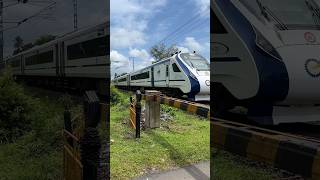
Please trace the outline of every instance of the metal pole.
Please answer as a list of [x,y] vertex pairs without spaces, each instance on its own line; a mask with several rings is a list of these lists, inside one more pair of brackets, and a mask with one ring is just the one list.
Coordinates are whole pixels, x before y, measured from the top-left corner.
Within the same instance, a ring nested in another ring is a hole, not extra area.
[[140,130],[141,122],[140,124],[141,118],[141,102],[142,96],[140,91],[138,90],[137,89],[136,96],[136,138],[140,138]]
[[128,58],[132,60],[133,70],[134,72],[134,57],[130,57]]
[[0,62],[4,61],[3,60],[3,49],[4,45],[3,36],[3,0],[0,0]]
[[74,30],[77,30],[78,27],[77,22],[77,0],[73,0],[74,10]]

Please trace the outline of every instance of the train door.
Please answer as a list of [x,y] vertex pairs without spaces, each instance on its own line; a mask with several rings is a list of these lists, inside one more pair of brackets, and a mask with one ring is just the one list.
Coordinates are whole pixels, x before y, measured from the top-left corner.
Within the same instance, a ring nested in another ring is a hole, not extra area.
[[20,61],[21,75],[25,74],[24,73],[24,66],[23,59],[23,55],[20,56]]
[[169,66],[170,65],[166,64],[166,86],[169,87]]
[[60,48],[60,64],[59,62],[60,66],[60,70],[61,76],[64,76],[65,74],[65,51],[64,42],[62,42]]
[[59,67],[59,58],[60,60],[59,55],[59,49],[58,42],[55,46],[55,60],[56,72],[56,76],[60,76],[60,71],[59,73],[60,69],[59,71],[60,68]]
[[151,67],[151,87],[154,87],[154,67]]

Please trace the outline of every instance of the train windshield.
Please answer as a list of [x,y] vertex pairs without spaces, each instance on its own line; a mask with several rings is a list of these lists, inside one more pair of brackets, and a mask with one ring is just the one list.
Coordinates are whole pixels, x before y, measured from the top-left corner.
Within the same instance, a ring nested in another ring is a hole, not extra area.
[[190,53],[183,53],[182,52],[181,57],[190,67],[194,68],[199,71],[208,71],[210,70],[210,66],[206,59],[199,55]]
[[312,0],[254,0],[256,1],[250,0],[240,0],[244,5],[248,7],[248,9],[256,15],[264,16],[267,20],[274,23],[280,30],[295,29],[315,28],[318,29],[320,28],[320,13],[318,4]]

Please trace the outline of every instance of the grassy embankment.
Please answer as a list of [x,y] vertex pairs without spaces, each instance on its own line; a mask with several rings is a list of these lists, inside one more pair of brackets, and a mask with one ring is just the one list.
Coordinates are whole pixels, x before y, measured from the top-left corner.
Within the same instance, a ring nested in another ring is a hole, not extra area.
[[[182,111],[163,105],[161,105],[161,111],[174,118],[171,120],[161,122],[161,128],[154,130],[142,131],[140,140],[134,139],[134,130],[129,127],[129,115],[128,104],[129,95],[118,91],[114,88],[111,88],[111,138],[111,179],[128,179],[150,173],[168,170],[194,163],[210,160],[210,134],[209,121],[188,114]],[[232,155],[224,152],[220,152],[215,154],[214,163],[214,179],[223,179],[227,180],[232,179],[261,179],[270,180],[274,177],[271,173],[264,171],[264,169],[248,165],[242,161],[238,161],[238,157]]]
[[27,90],[20,85],[16,84],[12,79],[10,73],[6,72],[5,74],[0,76],[0,168],[0,179],[11,180],[31,180],[62,179],[62,150],[61,146],[62,142],[63,115],[63,109],[66,102],[66,98],[56,97],[49,97],[39,96],[39,93],[32,90]]

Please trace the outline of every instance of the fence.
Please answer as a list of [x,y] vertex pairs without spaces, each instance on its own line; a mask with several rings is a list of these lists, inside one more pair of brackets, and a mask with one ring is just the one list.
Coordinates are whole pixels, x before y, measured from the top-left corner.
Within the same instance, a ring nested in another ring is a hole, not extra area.
[[[64,163],[64,180],[92,180],[103,179],[100,177],[108,177],[108,167],[103,167],[102,166],[103,170],[101,170],[101,166],[100,159],[104,159],[106,162],[108,158],[101,157],[101,154],[106,157],[108,155],[108,144],[104,147],[107,151],[106,153],[101,153],[101,143],[98,130],[97,129],[98,124],[101,123],[101,126],[105,128],[108,126],[106,121],[107,115],[107,111],[108,105],[99,102],[99,99],[94,91],[86,91],[84,98],[84,118],[81,116],[74,118],[73,121],[71,119],[71,114],[69,110],[65,108],[64,119],[64,126],[63,135],[64,143],[63,147]],[[74,121],[81,122],[77,128],[81,130],[75,131],[72,123]]]
[[141,102],[142,96],[140,91],[138,90],[136,94],[136,98],[135,99],[131,97],[130,98],[130,105],[129,109],[130,113],[130,124],[133,129],[135,129],[135,136],[136,138],[140,138],[141,114]]
[[83,178],[83,166],[80,160],[80,149],[79,139],[68,131],[64,129],[63,133],[64,141],[63,151],[64,163],[64,179],[69,180],[69,179],[78,180],[82,180]]

